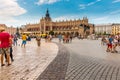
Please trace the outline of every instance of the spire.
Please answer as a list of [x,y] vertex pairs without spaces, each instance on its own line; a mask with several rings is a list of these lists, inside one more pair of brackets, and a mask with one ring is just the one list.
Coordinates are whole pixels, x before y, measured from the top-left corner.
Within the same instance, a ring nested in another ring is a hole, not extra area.
[[47,7],[46,16],[47,17],[51,17],[49,15],[49,11]]
[[51,18],[50,17],[48,7],[47,9],[45,19],[47,21],[51,21]]

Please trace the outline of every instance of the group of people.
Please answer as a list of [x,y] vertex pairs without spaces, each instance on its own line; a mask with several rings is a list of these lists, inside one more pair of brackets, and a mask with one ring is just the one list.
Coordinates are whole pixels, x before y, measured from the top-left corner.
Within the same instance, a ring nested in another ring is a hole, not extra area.
[[67,43],[72,42],[72,35],[66,35],[68,34],[64,35],[60,34],[58,35],[59,41],[60,43],[63,39],[63,43]]
[[[30,36],[28,36],[25,34],[24,33],[21,37],[22,41],[21,47],[24,47],[25,48],[27,41],[31,41],[31,40]],[[38,47],[40,47],[41,41],[41,37],[37,35],[36,38],[37,43]]]
[[117,53],[119,52],[116,50],[117,46],[120,46],[120,34],[119,33],[116,35],[110,35],[107,39],[104,35],[101,40],[101,41],[103,45],[107,45],[107,47],[106,52]]
[[[12,35],[7,32],[6,32],[4,28],[0,28],[0,57],[1,61],[0,62],[1,62],[1,66],[5,66],[5,63],[6,61],[8,66],[11,65],[12,62],[14,61],[12,51],[13,53],[12,45],[17,46],[18,45],[17,40],[18,42],[18,38],[17,35]],[[23,34],[21,37],[22,40],[21,47],[25,47],[26,46],[27,38],[28,38],[26,34]],[[36,39],[38,47],[39,46],[40,46],[41,37],[37,36]]]
[[46,34],[44,38],[45,38],[45,42],[51,42],[52,38],[53,38],[52,35]]

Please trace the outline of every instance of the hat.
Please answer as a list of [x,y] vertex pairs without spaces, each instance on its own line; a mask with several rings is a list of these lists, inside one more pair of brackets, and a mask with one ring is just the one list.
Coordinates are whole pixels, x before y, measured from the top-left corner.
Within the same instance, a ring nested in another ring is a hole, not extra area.
[[4,31],[5,29],[6,28],[0,27],[0,31]]

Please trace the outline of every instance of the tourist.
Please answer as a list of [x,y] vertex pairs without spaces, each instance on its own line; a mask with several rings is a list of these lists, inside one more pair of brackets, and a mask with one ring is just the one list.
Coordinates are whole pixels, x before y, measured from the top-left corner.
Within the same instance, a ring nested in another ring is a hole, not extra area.
[[104,45],[106,45],[106,41],[107,41],[104,35],[101,40],[101,44]]
[[[13,54],[13,50],[12,45],[13,41],[12,38],[13,40],[12,34],[10,40],[11,38],[10,42],[11,40],[10,51],[10,56],[12,63],[14,61],[13,56],[12,52]],[[7,61],[7,55],[5,53],[6,63]]]
[[16,33],[13,37],[13,41],[14,47],[16,45],[17,47],[17,43],[18,39]]
[[112,52],[113,42],[113,35],[110,35],[107,42],[107,47],[106,52]]
[[58,36],[58,37],[60,43],[62,39],[62,35],[60,33]]
[[52,37],[52,35],[49,35],[49,40],[51,43]]
[[40,47],[41,41],[41,37],[39,36],[37,36],[36,39],[38,47]]
[[7,59],[6,57],[8,65],[8,66],[11,65],[10,62],[10,47],[12,44],[12,42],[10,38],[11,38],[9,33],[5,32],[5,30],[6,29],[2,28],[0,30],[0,47],[1,61],[1,66],[5,66],[4,61],[4,56],[6,53]]
[[22,42],[21,46],[22,48],[23,44],[25,49],[27,37],[24,33],[22,36]]
[[70,42],[72,42],[72,33],[70,36]]
[[118,53],[118,50],[117,52],[116,48],[118,44],[118,37],[116,36],[114,36],[113,43],[113,49],[112,53]]
[[45,42],[49,41],[48,40],[48,34],[46,34],[44,38],[45,38]]

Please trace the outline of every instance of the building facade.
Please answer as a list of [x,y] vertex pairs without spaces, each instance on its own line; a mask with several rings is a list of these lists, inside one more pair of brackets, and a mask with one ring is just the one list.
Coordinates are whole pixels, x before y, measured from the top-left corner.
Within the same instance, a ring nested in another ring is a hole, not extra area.
[[11,34],[15,34],[16,32],[16,28],[12,27],[13,26],[9,27],[8,27],[4,24],[0,24],[0,28],[4,28],[5,30],[6,31]]
[[8,32],[11,34],[16,34],[16,27],[15,29],[12,25],[11,27],[7,27],[6,30]]
[[54,22],[53,22],[51,18],[48,10],[47,9],[45,17],[41,17],[43,18],[39,20],[41,21],[37,24],[27,24],[25,27],[24,31],[27,32],[33,33],[36,34],[49,34],[50,31],[52,31],[56,34],[61,34],[59,33],[63,34],[70,33],[68,34],[73,34],[88,35],[94,33],[94,25],[89,23],[88,24],[88,20],[87,17],[83,17],[83,18],[81,21],[80,19],[76,20],[72,20],[66,21],[68,20],[64,21],[65,20],[61,21],[57,22],[58,21]]
[[120,24],[112,24],[112,34],[115,34],[113,35],[120,33]]
[[95,33],[98,34],[102,34],[106,33],[107,34],[111,34],[112,32],[112,24],[106,24],[102,25],[95,25]]

